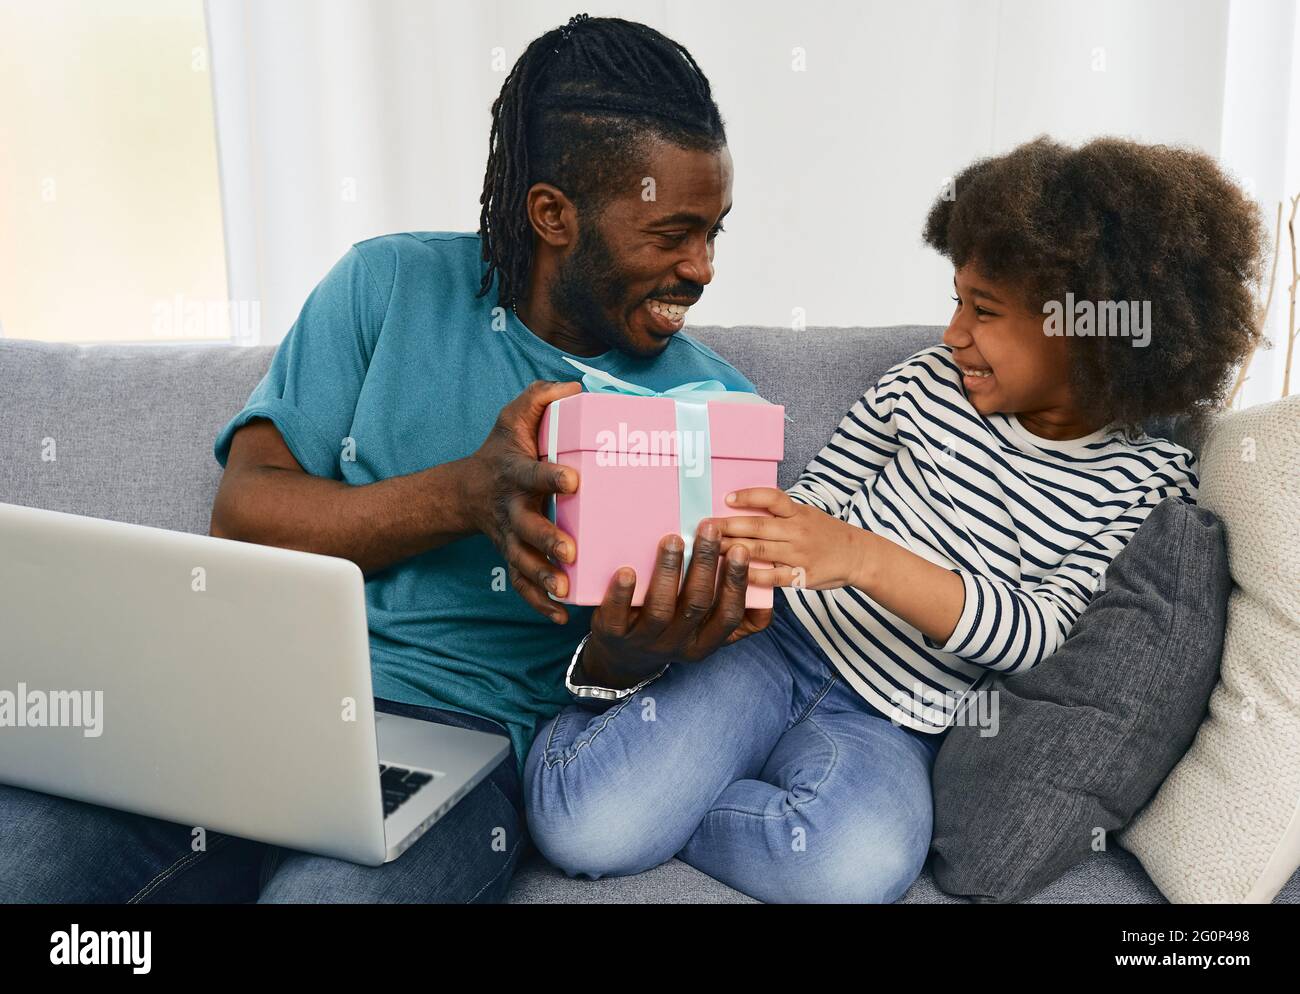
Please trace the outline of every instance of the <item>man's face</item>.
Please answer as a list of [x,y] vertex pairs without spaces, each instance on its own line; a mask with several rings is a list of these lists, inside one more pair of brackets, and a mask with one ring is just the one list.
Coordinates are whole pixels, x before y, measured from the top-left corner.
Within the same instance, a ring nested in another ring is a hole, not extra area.
[[597,217],[580,214],[580,228],[575,245],[562,260],[549,290],[549,304],[561,320],[608,347],[648,358],[660,353],[685,322],[686,308],[697,301],[713,277],[714,240],[731,205],[732,163],[728,150],[691,151],[658,140],[648,143],[643,173],[628,181],[628,189],[614,191]]

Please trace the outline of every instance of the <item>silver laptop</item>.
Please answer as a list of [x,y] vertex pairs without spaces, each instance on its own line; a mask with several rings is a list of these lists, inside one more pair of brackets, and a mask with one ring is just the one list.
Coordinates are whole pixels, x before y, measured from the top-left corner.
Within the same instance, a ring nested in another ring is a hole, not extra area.
[[507,738],[374,711],[363,577],[355,563],[338,558],[0,503],[0,782],[190,825],[197,844],[210,830],[375,866],[396,858],[508,755]]

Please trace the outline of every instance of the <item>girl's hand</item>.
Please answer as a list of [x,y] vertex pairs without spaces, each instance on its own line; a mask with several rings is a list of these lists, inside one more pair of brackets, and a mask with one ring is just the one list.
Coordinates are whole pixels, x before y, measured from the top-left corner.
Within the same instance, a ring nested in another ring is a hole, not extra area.
[[827,589],[853,585],[863,576],[868,544],[868,533],[814,507],[795,502],[781,489],[762,487],[740,490],[728,495],[728,506],[766,510],[773,516],[747,515],[717,519],[722,531],[722,553],[738,543],[749,549],[751,560],[763,560],[773,564],[770,569],[751,565],[749,583],[761,586],[791,586],[812,589]]

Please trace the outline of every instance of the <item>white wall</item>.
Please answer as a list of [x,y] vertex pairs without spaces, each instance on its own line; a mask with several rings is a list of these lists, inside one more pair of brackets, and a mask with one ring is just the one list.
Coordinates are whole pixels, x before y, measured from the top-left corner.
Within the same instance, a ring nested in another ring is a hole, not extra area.
[[[709,76],[727,124],[736,167],[735,207],[718,247],[718,277],[691,316],[699,324],[789,324],[793,308],[803,308],[809,324],[840,325],[944,321],[950,311],[948,264],[919,243],[922,218],[943,181],[975,158],[999,152],[1043,132],[1074,143],[1103,133],[1196,146],[1216,156],[1225,140],[1253,163],[1281,161],[1287,128],[1266,139],[1257,93],[1286,90],[1295,14],[1293,0],[1253,0],[1237,36],[1272,34],[1270,58],[1238,54],[1235,72],[1253,77],[1234,89],[1226,85],[1230,12],[1244,0],[877,0],[588,2],[284,0],[271,4],[208,0],[232,258],[232,296],[262,299],[263,341],[277,341],[289,327],[306,293],[352,241],[397,229],[476,229],[491,100],[526,42],[578,10],[643,20],[687,45]],[[1282,166],[1258,165],[1258,179],[1281,187]],[[1225,88],[1239,105],[1235,119],[1225,121]],[[807,71],[794,71],[795,48],[803,51]]]
[[[945,321],[950,312],[951,266],[919,242],[923,219],[943,181],[976,158],[1000,152],[1044,132],[1071,143],[1108,132],[1161,142],[1186,142],[1217,153],[1222,98],[1224,3],[1133,2],[1069,3],[928,0],[918,3],[821,3],[764,5],[738,25],[727,4],[705,5],[705,24],[698,15],[668,16],[668,27],[682,36],[715,82],[721,107],[732,123],[731,141],[736,162],[736,220],[728,223],[725,268],[694,319],[711,323],[788,323],[792,306],[806,307],[809,323],[836,325]],[[789,71],[789,48],[797,44],[808,49],[807,73]]]

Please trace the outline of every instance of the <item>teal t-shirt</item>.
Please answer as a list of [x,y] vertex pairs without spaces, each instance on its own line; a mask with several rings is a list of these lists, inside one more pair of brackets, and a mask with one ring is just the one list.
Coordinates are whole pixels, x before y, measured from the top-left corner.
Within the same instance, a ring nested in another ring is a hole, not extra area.
[[[361,486],[470,456],[486,438],[501,409],[535,380],[575,381],[581,375],[564,361],[565,353],[534,335],[508,308],[497,311],[496,289],[476,297],[484,269],[477,234],[412,232],[382,236],[355,244],[312,292],[244,408],[224,427],[214,442],[214,456],[224,468],[234,431],[257,416],[272,421],[305,472]],[[485,535],[466,537],[402,561],[367,579],[365,585],[375,697],[466,712],[495,720],[507,728],[521,768],[538,726],[569,702],[562,679],[574,647],[589,629],[593,608],[567,606],[570,621],[562,627],[534,612],[507,581],[504,558]],[[658,356],[647,360],[614,350],[577,360],[657,391],[693,380],[718,379],[732,389],[755,390],[749,381],[712,350],[679,332]]]

